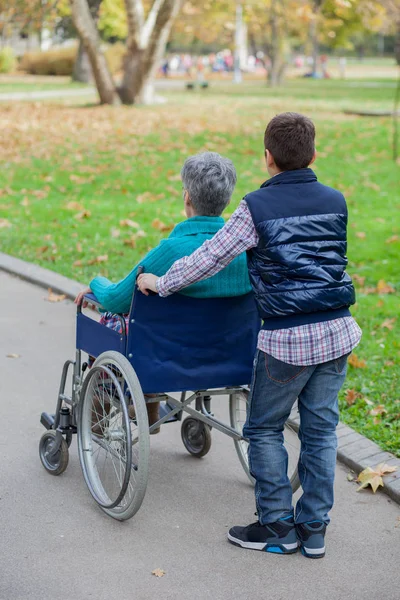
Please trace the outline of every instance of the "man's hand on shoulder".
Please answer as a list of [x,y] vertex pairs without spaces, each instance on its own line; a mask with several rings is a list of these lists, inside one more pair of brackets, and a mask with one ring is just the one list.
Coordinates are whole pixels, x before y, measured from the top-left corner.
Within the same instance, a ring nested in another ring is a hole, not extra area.
[[157,284],[158,277],[150,273],[145,273],[138,276],[137,283],[138,287],[142,293],[148,296],[149,292],[153,292],[158,293]]

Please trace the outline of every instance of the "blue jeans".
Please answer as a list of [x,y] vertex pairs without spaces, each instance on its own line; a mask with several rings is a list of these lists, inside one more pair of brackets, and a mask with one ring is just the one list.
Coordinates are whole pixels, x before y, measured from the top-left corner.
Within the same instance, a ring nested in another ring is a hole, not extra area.
[[249,441],[249,463],[251,473],[256,480],[255,491],[257,509],[260,523],[267,524],[293,513],[291,484],[287,475],[288,456],[283,443],[283,429],[297,398],[300,417],[299,437],[301,446],[298,468],[303,493],[297,503],[295,514],[296,523],[318,520],[329,523],[328,514],[333,504],[333,488],[335,472],[337,443],[336,428],[339,419],[338,402],[338,393],[344,382],[347,368],[347,355],[325,363],[309,366],[297,366],[282,362],[258,350],[254,361],[253,378],[249,400],[247,420],[242,433]]

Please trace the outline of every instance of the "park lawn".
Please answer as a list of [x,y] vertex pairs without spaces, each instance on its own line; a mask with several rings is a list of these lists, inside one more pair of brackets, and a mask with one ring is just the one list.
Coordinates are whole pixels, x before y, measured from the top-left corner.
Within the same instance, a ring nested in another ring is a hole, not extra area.
[[343,115],[343,107],[390,107],[393,99],[394,88],[352,86],[350,82],[292,81],[282,90],[268,90],[262,84],[250,83],[239,87],[216,85],[203,92],[168,92],[168,104],[151,107],[63,107],[41,103],[0,106],[0,117],[5,140],[0,150],[3,167],[0,174],[1,250],[84,282],[100,272],[114,280],[122,277],[183,218],[179,171],[186,156],[204,150],[217,151],[232,158],[238,170],[239,180],[231,205],[226,212],[227,218],[247,191],[257,188],[266,177],[262,159],[263,130],[269,118],[284,109],[305,112],[315,119],[318,133],[317,143],[319,155],[315,168],[320,180],[345,192],[349,207],[349,272],[354,277],[358,293],[354,314],[364,333],[362,342],[355,351],[346,384],[340,399],[341,419],[400,457],[400,400],[398,385],[400,375],[399,272],[400,229],[398,215],[400,207],[400,167],[391,158],[391,120],[387,118],[372,119]]

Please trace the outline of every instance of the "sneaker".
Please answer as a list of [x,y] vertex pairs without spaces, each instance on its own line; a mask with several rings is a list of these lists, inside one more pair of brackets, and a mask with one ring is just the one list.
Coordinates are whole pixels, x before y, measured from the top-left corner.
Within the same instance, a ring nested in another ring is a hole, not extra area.
[[301,551],[303,555],[309,558],[321,558],[325,556],[325,544],[324,540],[326,529],[326,524],[321,521],[312,521],[296,525],[296,531],[300,546]]
[[228,540],[232,543],[241,547],[249,549],[264,551],[272,553],[285,554],[295,553],[298,548],[298,544],[293,517],[291,515],[275,522],[265,525],[261,525],[258,521],[245,527],[240,526],[236,526],[230,529],[228,533]]

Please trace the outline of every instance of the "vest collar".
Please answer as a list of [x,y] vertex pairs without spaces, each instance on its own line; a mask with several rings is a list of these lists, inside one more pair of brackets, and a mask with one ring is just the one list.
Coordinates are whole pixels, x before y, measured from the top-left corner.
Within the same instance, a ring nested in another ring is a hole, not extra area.
[[263,188],[275,185],[286,184],[291,184],[308,183],[317,181],[317,178],[313,170],[309,168],[295,170],[285,171],[278,174],[264,182],[260,187]]

